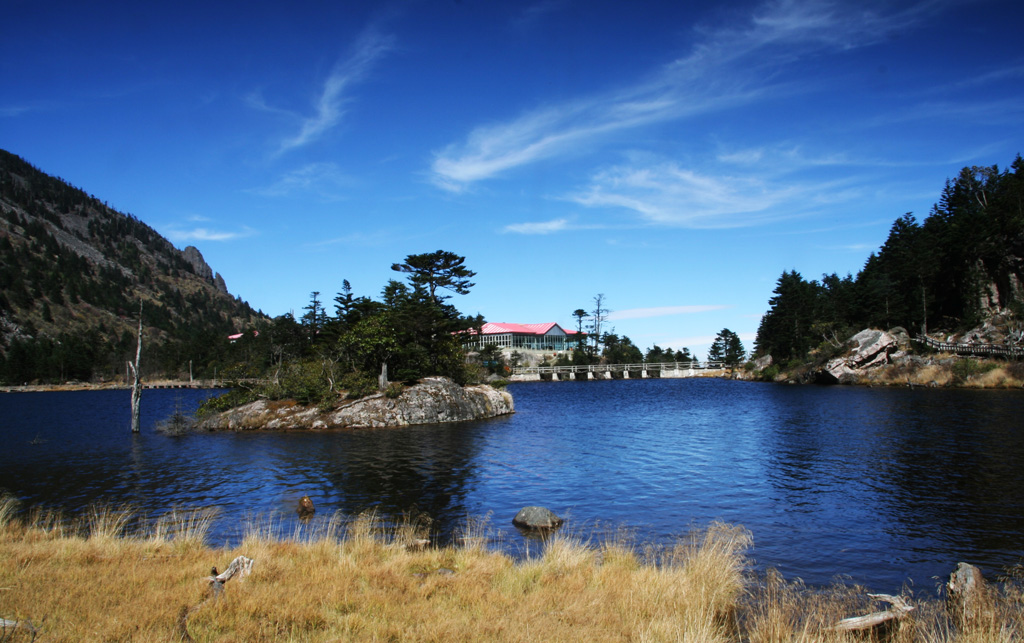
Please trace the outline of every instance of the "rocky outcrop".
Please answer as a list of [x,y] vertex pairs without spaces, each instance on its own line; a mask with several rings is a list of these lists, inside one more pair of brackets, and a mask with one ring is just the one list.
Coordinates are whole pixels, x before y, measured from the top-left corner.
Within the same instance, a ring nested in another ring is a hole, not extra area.
[[213,272],[211,268],[206,262],[201,253],[196,247],[189,245],[182,252],[183,257],[190,265],[193,269],[193,272],[200,277],[208,281],[213,279]]
[[816,380],[823,383],[852,383],[857,381],[860,374],[865,371],[890,364],[892,360],[902,355],[897,337],[885,331],[866,329],[851,337],[848,343],[851,347],[846,355],[829,360],[817,374]]
[[214,273],[212,269],[207,263],[199,250],[195,247],[190,245],[185,248],[182,252],[182,256],[190,265],[196,275],[211,283],[222,293],[228,293],[226,283],[220,273]]
[[448,422],[457,422],[483,419],[514,413],[513,397],[508,392],[484,385],[462,387],[445,377],[428,377],[413,386],[404,389],[398,397],[392,399],[381,393],[346,402],[327,410],[299,405],[293,402],[261,400],[202,419],[197,424],[198,430],[268,430],[389,427]]
[[945,343],[989,345],[1001,345],[1018,346],[1024,344],[1024,325],[1011,313],[1000,313],[989,317],[976,327],[959,333],[928,333],[931,338]]

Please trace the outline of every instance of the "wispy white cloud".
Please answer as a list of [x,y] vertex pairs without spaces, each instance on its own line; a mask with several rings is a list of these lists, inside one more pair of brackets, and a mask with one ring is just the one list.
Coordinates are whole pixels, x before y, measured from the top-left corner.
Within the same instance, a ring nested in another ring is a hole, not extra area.
[[601,171],[593,177],[588,188],[568,198],[578,204],[590,207],[610,207],[627,209],[639,215],[644,222],[651,224],[693,228],[722,228],[735,227],[795,216],[792,211],[780,209],[780,205],[797,201],[797,197],[807,197],[807,189],[793,184],[774,184],[756,176],[701,174],[672,162],[664,162],[656,165],[623,165]]
[[747,148],[749,149],[735,150],[730,152],[720,153],[718,157],[719,162],[731,164],[744,165],[751,165],[760,163],[766,154],[764,148]]
[[288,196],[298,193],[311,193],[328,200],[336,200],[342,198],[343,191],[352,185],[352,179],[347,175],[334,163],[311,163],[286,173],[271,185],[250,191],[263,196],[278,197]]
[[547,221],[514,223],[506,225],[500,231],[504,233],[509,233],[533,235],[539,235],[570,231],[606,229],[610,226],[598,223],[577,223],[568,218],[558,218]]
[[837,245],[827,246],[823,246],[824,249],[856,253],[859,255],[863,255],[869,252],[878,250],[880,244],[858,243],[852,244]]
[[531,222],[512,224],[506,226],[501,230],[507,233],[530,234],[534,235],[541,234],[548,234],[569,230],[570,226],[568,219],[563,218],[542,222]]
[[616,321],[630,319],[637,319],[706,312],[726,309],[730,306],[720,305],[685,305],[683,306],[653,307],[651,308],[638,308],[614,311],[609,314],[607,318],[610,321]]
[[[878,164],[851,159],[844,153],[807,154],[797,145],[777,145],[719,151],[716,159],[703,162],[700,170],[647,154],[630,154],[624,162],[595,172],[586,186],[562,197],[585,207],[623,209],[638,214],[641,224],[698,229],[718,229],[743,227],[812,216],[829,206],[862,197],[868,182],[877,190],[877,181],[846,169],[861,166],[873,167]],[[835,173],[834,168],[843,168],[842,173]]]
[[782,143],[776,145],[720,151],[716,159],[723,164],[741,166],[755,166],[765,173],[775,175],[787,174],[799,169],[834,166],[865,165],[877,166],[882,162],[874,160],[856,160],[843,153],[831,152],[827,154],[809,155],[798,145]]
[[[351,87],[364,79],[377,61],[394,47],[393,37],[370,30],[362,35],[353,46],[349,56],[337,64],[325,81],[315,102],[312,114],[301,117],[297,133],[281,141],[278,153],[305,146],[318,140],[340,122],[345,113],[345,104],[351,100],[350,93]],[[292,113],[269,105],[259,94],[252,94],[247,99],[250,105],[261,110],[287,114]]]
[[673,89],[659,81],[649,86],[631,89],[617,95],[585,100],[537,110],[508,123],[479,127],[472,132],[464,145],[451,145],[435,156],[432,167],[434,184],[457,193],[473,182],[492,177],[512,168],[575,150],[600,136],[619,130],[662,121],[689,113],[695,113],[748,100],[751,93],[742,91],[698,98],[684,103],[665,94]]
[[229,241],[256,235],[257,231],[247,226],[243,226],[241,230],[231,231],[215,230],[203,227],[199,227],[190,229],[184,229],[177,227],[170,227],[167,231],[167,235],[171,240],[176,242],[197,241]]
[[437,186],[456,192],[477,181],[490,178],[516,167],[550,158],[591,145],[611,132],[697,115],[749,103],[780,89],[781,85],[773,85],[773,70],[795,59],[826,49],[839,50],[870,44],[920,19],[933,2],[924,2],[896,12],[880,13],[839,2],[783,0],[764,4],[741,29],[705,29],[700,32],[700,40],[690,53],[658,69],[646,80],[611,91],[529,111],[507,122],[481,125],[470,132],[465,142],[451,144],[435,154],[431,177]]

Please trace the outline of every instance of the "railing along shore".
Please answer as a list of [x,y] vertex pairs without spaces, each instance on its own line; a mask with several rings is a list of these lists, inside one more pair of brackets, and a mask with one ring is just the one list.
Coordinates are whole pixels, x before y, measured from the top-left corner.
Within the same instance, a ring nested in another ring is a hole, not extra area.
[[1024,347],[1020,346],[1001,344],[974,344],[942,342],[923,335],[918,335],[915,340],[937,351],[964,355],[981,356],[985,357],[994,356],[1020,358],[1024,357]]

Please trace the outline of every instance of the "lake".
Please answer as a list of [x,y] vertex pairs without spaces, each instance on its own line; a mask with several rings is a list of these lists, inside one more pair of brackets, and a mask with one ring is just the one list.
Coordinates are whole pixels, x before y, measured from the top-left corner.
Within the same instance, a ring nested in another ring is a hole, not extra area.
[[931,589],[962,560],[979,565],[991,577],[1024,557],[1024,392],[791,386],[709,379],[511,383],[517,414],[487,421],[393,429],[201,434],[173,437],[154,432],[154,425],[180,408],[191,412],[210,391],[146,390],[143,396],[143,433],[130,434],[128,391],[0,394],[0,487],[18,496],[26,507],[47,506],[73,515],[94,502],[129,503],[153,517],[175,506],[222,508],[209,538],[213,545],[237,542],[249,518],[277,514],[287,532],[302,494],[313,498],[319,517],[374,509],[384,517],[423,511],[434,520],[438,540],[445,541],[470,518],[489,518],[498,545],[516,556],[537,548],[510,525],[521,506],[540,504],[567,518],[567,528],[586,537],[623,527],[640,543],[668,544],[691,529],[718,520],[745,525],[753,534],[755,564],[813,584],[828,584],[837,574],[881,592],[896,592],[907,581],[919,589]]

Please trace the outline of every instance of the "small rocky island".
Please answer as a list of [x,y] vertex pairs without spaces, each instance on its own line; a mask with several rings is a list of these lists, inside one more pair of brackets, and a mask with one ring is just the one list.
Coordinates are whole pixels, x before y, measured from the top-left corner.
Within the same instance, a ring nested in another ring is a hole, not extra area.
[[195,429],[212,431],[272,430],[395,427],[422,424],[469,421],[490,418],[514,413],[514,404],[511,394],[488,385],[460,386],[447,377],[425,377],[414,385],[404,388],[397,397],[390,397],[382,392],[354,400],[346,401],[326,410],[321,407],[301,405],[292,400],[259,400],[199,419]]

